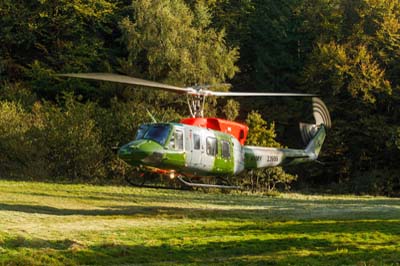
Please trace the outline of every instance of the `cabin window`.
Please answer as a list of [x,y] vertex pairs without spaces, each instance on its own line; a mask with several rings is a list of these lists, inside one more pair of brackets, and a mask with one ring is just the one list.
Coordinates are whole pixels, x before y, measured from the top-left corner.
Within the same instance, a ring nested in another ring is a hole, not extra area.
[[206,142],[206,152],[208,155],[215,156],[217,153],[217,142],[216,138],[212,137],[207,137]]
[[223,141],[225,140],[221,141],[221,153],[222,157],[226,158],[230,158],[230,146],[228,141]]
[[183,150],[183,132],[180,130],[176,130],[175,132],[176,148],[178,150]]
[[200,136],[197,134],[193,134],[193,145],[195,150],[199,150],[200,148]]

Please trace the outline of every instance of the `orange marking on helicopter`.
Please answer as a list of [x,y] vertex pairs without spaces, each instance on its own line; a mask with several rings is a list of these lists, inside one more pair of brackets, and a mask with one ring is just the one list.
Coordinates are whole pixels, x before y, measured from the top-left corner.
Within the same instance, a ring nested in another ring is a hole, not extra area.
[[197,117],[195,118],[185,118],[180,121],[183,124],[201,127],[221,131],[219,132],[227,133],[231,135],[237,139],[243,146],[247,138],[248,128],[246,125],[242,124],[236,122],[218,118],[201,118]]

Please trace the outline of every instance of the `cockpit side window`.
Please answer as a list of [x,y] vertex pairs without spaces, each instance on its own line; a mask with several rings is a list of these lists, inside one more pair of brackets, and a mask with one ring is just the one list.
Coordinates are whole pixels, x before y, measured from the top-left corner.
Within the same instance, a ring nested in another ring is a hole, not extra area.
[[174,150],[176,146],[175,143],[175,134],[172,134],[169,142],[169,148],[173,150]]
[[135,140],[139,140],[143,138],[149,127],[149,125],[147,124],[143,124],[142,126],[141,124],[137,131],[135,138]]
[[143,139],[147,139],[155,141],[161,145],[164,146],[167,139],[169,135],[169,133],[171,129],[169,125],[155,124],[156,125],[151,125],[147,131],[144,135]]

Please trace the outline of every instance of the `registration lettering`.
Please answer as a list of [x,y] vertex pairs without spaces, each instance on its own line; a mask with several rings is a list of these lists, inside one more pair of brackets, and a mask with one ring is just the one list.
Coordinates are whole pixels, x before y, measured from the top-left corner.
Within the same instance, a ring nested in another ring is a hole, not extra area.
[[274,155],[270,156],[266,156],[267,162],[278,162],[279,160],[278,156]]
[[263,156],[256,155],[252,157],[251,156],[251,160],[258,162],[259,161],[266,160],[266,162],[277,162],[279,161],[279,157],[275,155],[271,155]]

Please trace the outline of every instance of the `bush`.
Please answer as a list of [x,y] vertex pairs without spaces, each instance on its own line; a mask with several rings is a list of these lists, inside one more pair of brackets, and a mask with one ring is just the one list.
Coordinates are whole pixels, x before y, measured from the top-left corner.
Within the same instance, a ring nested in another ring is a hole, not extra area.
[[360,194],[378,195],[395,196],[400,196],[400,174],[398,169],[377,169],[372,171],[364,172],[358,172],[352,182],[353,191]]
[[30,141],[27,137],[27,133],[31,126],[31,116],[25,112],[23,110],[21,105],[13,102],[4,101],[0,103],[0,171],[2,175],[13,176],[19,176],[23,170],[27,166],[26,162],[31,154],[31,145]]
[[39,103],[34,110],[35,119],[38,123],[34,129],[34,134],[37,147],[42,150],[43,160],[47,162],[47,168],[51,177],[61,177],[85,179],[104,176],[104,148],[102,145],[100,132],[96,125],[94,118],[96,110],[96,105],[90,102],[85,104],[77,102],[72,95],[68,95],[63,99],[65,100],[63,109],[51,103],[47,102],[41,105]]
[[273,192],[277,190],[290,190],[290,184],[297,179],[297,175],[292,175],[285,172],[282,167],[270,167],[272,168],[257,169],[249,171],[243,175],[242,180],[242,186],[247,188],[254,192],[256,191],[263,192],[269,192],[267,193]]

